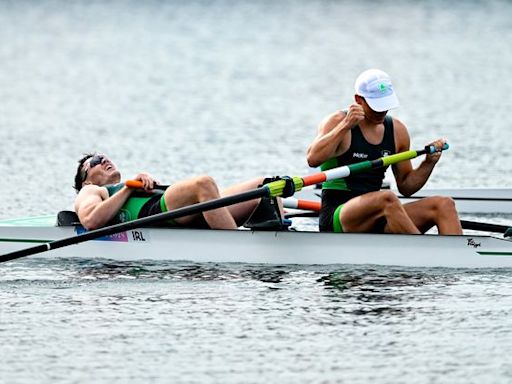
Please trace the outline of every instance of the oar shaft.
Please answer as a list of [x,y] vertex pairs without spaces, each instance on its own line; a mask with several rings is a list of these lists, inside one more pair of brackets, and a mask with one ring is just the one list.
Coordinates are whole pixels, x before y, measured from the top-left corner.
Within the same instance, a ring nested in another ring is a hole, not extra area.
[[304,178],[304,186],[308,186],[335,179],[345,178],[352,174],[357,174],[369,171],[370,170],[380,168],[415,158],[423,154],[430,153],[426,148],[421,150],[411,150],[383,157],[373,160],[356,163],[328,170],[315,175],[308,176]]
[[144,227],[163,222],[227,206],[267,196],[269,192],[267,188],[264,186],[256,189],[238,194],[204,202],[184,207],[135,220],[106,227],[86,232],[79,235],[47,243],[8,253],[0,256],[0,262],[4,262],[27,256],[52,250],[64,247],[69,245],[76,244],[121,232]]
[[316,211],[320,211],[321,207],[321,202],[319,201],[315,201],[299,199],[298,199],[290,197],[289,198],[283,199],[283,207],[286,208],[305,210]]
[[[365,161],[335,168],[325,171],[303,177],[293,177],[296,191],[300,191],[303,187],[317,184],[326,181],[348,177],[350,175],[359,174],[370,170],[395,164],[406,160],[410,160],[424,154],[432,154],[438,151],[433,145],[427,146],[420,150],[410,150],[383,157],[370,161]],[[267,184],[270,190],[271,196],[280,196],[285,186],[285,180],[279,180],[274,182]],[[446,142],[441,150],[445,150],[450,147]]]
[[460,220],[462,228],[471,230],[491,232],[500,233],[507,233],[511,227],[504,225],[495,224],[482,222],[478,222],[465,220]]

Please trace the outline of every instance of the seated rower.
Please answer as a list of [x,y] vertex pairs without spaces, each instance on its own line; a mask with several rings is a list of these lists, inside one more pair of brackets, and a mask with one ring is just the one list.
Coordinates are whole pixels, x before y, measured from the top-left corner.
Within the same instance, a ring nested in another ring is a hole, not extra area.
[[[138,195],[135,189],[127,187],[121,181],[121,175],[118,169],[108,157],[102,154],[95,153],[85,155],[78,163],[74,186],[78,194],[74,204],[75,211],[81,223],[85,228],[90,230],[99,228],[113,222],[125,222],[194,204],[247,191],[255,188],[262,183],[263,178],[257,178],[231,187],[223,191],[219,191],[216,182],[210,177],[205,175],[177,182],[170,186],[162,193],[151,193],[157,181],[147,173],[139,173],[134,179],[142,182],[146,193]],[[246,221],[257,206],[260,198],[193,215],[175,219],[169,225],[193,227],[207,227],[217,229],[235,229]]]
[[[322,207],[319,220],[320,230],[330,232],[370,232],[423,234],[435,225],[440,234],[462,234],[462,227],[452,198],[442,196],[433,196],[403,205],[392,191],[381,191],[386,168],[380,168],[366,173],[351,175],[344,179],[334,180],[323,183],[322,192]],[[355,83],[355,102],[345,111],[337,111],[326,117],[319,127],[317,135],[308,149],[307,160],[311,167],[321,166],[323,170],[367,160],[373,160],[383,156],[410,150],[410,138],[406,126],[399,120],[387,115],[388,110],[398,107],[399,104],[389,76],[383,71],[372,69],[361,73]],[[403,196],[410,196],[423,187],[441,156],[441,151],[426,156],[425,160],[414,170],[410,160],[399,162],[392,167],[398,189]],[[446,141],[439,139],[430,144],[440,150]]]

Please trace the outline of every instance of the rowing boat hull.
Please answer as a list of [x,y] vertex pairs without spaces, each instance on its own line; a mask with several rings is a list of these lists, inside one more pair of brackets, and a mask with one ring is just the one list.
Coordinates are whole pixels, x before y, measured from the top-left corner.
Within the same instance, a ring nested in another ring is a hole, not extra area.
[[[200,263],[209,262],[231,262],[285,264],[368,264],[406,266],[413,267],[512,268],[512,241],[489,236],[390,235],[384,234],[343,234],[289,231],[277,232],[238,230],[211,230],[189,229],[145,228],[128,231],[99,240],[90,241],[43,253],[33,257],[77,257],[89,259],[100,258],[122,261],[144,260],[188,261]],[[0,225],[0,254],[75,235],[81,231],[81,227],[28,226]]]
[[[429,189],[421,190],[413,196],[408,198],[399,195],[397,191],[393,190],[400,198],[403,204],[415,201],[420,198],[439,195],[453,197],[458,211],[462,213],[473,214],[490,214],[494,213],[507,214],[512,214],[512,189],[506,188],[453,188],[451,189]],[[321,189],[315,188],[305,188],[301,191],[296,193],[294,197],[301,199],[315,201],[320,201]]]

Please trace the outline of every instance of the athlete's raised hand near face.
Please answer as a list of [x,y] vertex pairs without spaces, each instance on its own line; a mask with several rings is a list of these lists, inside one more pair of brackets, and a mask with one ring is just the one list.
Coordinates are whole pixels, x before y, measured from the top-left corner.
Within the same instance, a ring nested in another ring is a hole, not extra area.
[[365,116],[364,110],[362,106],[358,103],[354,103],[349,106],[345,119],[345,124],[350,127],[350,129],[354,128],[356,126],[362,121],[364,120]]

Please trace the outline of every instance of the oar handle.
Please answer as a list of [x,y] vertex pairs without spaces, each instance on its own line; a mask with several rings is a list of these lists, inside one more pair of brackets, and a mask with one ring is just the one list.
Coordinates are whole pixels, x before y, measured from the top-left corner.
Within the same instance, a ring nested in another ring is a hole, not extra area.
[[448,143],[444,143],[441,149],[439,150],[433,145],[429,145],[425,146],[425,150],[426,154],[432,154],[436,152],[441,152],[441,151],[449,149],[449,145]]
[[[144,187],[144,185],[142,181],[136,180],[128,180],[126,181],[125,182],[125,186],[135,189],[143,189]],[[164,190],[168,188],[170,186],[166,185],[161,185],[155,184],[153,187],[153,189],[158,190]]]

